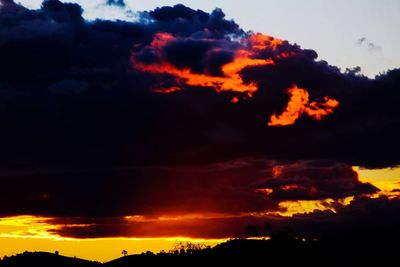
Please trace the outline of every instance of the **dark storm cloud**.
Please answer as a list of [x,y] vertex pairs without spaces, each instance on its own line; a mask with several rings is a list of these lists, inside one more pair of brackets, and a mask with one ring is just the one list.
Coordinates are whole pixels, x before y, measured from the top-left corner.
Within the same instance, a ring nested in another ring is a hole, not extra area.
[[203,38],[184,38],[177,38],[169,43],[161,49],[155,48],[148,45],[132,55],[132,60],[135,61],[144,62],[148,64],[155,63],[161,63],[165,60],[180,69],[188,68],[195,73],[205,73],[222,76],[221,66],[232,61],[234,57],[234,52],[238,45],[227,40]]
[[[196,238],[226,238],[242,236],[247,236],[246,229],[249,225],[261,223],[259,218],[245,217],[211,218],[198,218],[179,220],[173,218],[169,219],[164,219],[132,220],[122,218],[88,219],[82,220],[78,218],[74,218],[67,220],[60,218],[52,221],[51,223],[58,225],[59,229],[50,232],[66,237],[86,238],[121,237],[135,237],[146,238],[182,236]],[[78,224],[81,223],[92,224],[89,226],[83,226]]]
[[108,5],[114,6],[125,7],[126,5],[124,0],[107,0],[106,3]]
[[378,189],[370,184],[366,183],[361,183],[358,178],[358,174],[348,165],[334,162],[309,162],[300,161],[291,164],[283,165],[278,165],[274,167],[275,173],[273,179],[268,179],[263,186],[274,190],[269,196],[271,199],[286,200],[311,200],[333,198],[343,198],[349,196],[353,196],[376,193]]
[[[274,57],[276,65],[246,67],[240,74],[244,81],[256,83],[259,90],[249,99],[231,105],[232,92],[218,93],[212,88],[189,86],[174,94],[157,94],[149,90],[160,85],[176,86],[176,79],[170,75],[144,72],[132,66],[131,58],[145,62],[157,62],[162,58],[180,69],[189,68],[194,72],[222,76],[221,66],[233,60],[235,51],[244,46],[238,40],[250,36],[234,22],[226,19],[220,8],[208,13],[179,5],[138,13],[140,18],[137,22],[99,20],[90,22],[83,19],[81,6],[74,4],[65,4],[55,0],[45,1],[40,10],[29,10],[11,1],[2,0],[0,12],[0,136],[0,215],[31,214],[106,217],[130,214],[153,214],[177,212],[223,212],[232,213],[278,209],[279,200],[288,199],[320,199],[326,197],[336,198],[375,192],[373,185],[360,183],[350,169],[351,164],[369,167],[394,166],[398,163],[400,125],[398,103],[400,96],[400,70],[392,70],[373,79],[366,78],[353,71],[343,73],[337,68],[317,59],[317,52],[284,42],[279,51],[263,48],[253,55],[257,58]],[[340,107],[331,115],[318,123],[302,116],[293,126],[275,128],[267,126],[269,115],[282,110],[287,102],[286,88],[295,83],[309,91],[312,100],[330,96],[340,101]],[[261,163],[250,162],[245,169],[212,172],[211,166],[246,158],[257,158]],[[150,49],[153,38],[158,32],[168,32],[175,40],[159,50]],[[266,173],[275,165],[285,165],[283,176],[272,182]],[[269,198],[255,190],[265,188],[275,190]],[[291,52],[293,57],[279,57],[280,52]],[[330,165],[317,166],[315,158]]]
[[197,213],[236,213],[269,210],[279,210],[277,201],[269,201],[261,193],[257,193],[257,185],[267,178],[269,173],[263,173],[271,169],[270,162],[249,160],[226,163],[221,166],[217,165],[174,167],[141,167],[122,169],[105,169],[72,171],[66,170],[49,171],[7,172],[1,178],[2,188],[8,188],[0,197],[1,203],[0,209],[3,215],[16,214],[28,209],[31,214],[104,217],[102,216],[119,216],[137,214],[151,215]]
[[89,238],[126,236],[135,237],[169,237],[183,234],[188,237],[227,238],[234,236],[275,236],[283,233],[292,235],[296,237],[309,239],[314,238],[325,240],[333,240],[342,239],[348,242],[352,240],[362,240],[366,242],[379,242],[390,239],[395,241],[400,235],[398,228],[400,221],[400,201],[398,197],[391,199],[382,196],[377,198],[358,197],[347,206],[337,204],[334,208],[335,212],[315,210],[314,212],[286,217],[270,215],[258,216],[224,217],[196,218],[179,220],[175,218],[126,218],[122,217],[106,218],[58,218],[51,221],[52,224],[60,226],[53,232],[62,236],[69,237]]
[[107,217],[139,214],[149,216],[196,214],[236,214],[271,211],[285,211],[278,205],[281,200],[297,200],[340,199],[344,197],[375,193],[378,189],[367,183],[361,183],[351,166],[329,162],[279,162],[258,158],[244,158],[215,164],[162,167],[145,166],[116,169],[95,169],[42,171],[38,170],[7,172],[0,175],[2,188],[8,188],[0,197],[0,209],[3,215],[23,213],[27,211],[31,214],[44,215]]
[[154,22],[160,29],[162,31],[169,32],[180,35],[187,36],[194,34],[196,36],[203,36],[215,38],[222,38],[228,35],[241,35],[245,33],[236,23],[225,19],[225,15],[221,9],[216,9],[210,13],[210,14],[200,10],[194,10],[183,5],[179,4],[172,7],[161,7],[147,13]]

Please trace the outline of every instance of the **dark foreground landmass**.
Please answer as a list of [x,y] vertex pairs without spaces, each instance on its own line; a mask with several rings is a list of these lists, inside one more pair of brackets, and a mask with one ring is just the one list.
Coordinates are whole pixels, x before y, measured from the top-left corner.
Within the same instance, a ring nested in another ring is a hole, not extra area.
[[56,253],[34,252],[27,252],[10,257],[6,257],[0,261],[0,267],[21,267],[25,266],[52,267],[95,267],[99,266],[114,267],[137,266],[308,266],[319,266],[324,267],[335,266],[399,266],[398,253],[398,243],[393,240],[379,240],[366,238],[355,241],[350,239],[345,241],[319,240],[307,241],[290,238],[277,238],[270,240],[257,240],[237,239],[229,241],[212,248],[180,249],[167,253],[154,254],[150,252],[134,255],[125,256],[106,263],[102,263],[63,256]]

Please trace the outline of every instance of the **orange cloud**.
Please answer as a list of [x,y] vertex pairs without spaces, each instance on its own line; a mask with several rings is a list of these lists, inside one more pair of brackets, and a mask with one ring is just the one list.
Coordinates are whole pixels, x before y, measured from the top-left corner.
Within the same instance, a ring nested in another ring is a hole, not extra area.
[[294,85],[286,91],[288,92],[290,98],[286,108],[283,113],[279,115],[273,114],[270,118],[269,126],[285,126],[294,124],[296,120],[304,114],[306,114],[315,120],[320,120],[324,117],[328,115],[333,113],[335,109],[339,106],[339,102],[332,98],[325,96],[322,101],[317,101],[309,102],[309,94],[307,90],[300,88],[296,85]]
[[[214,76],[202,73],[195,73],[188,68],[178,68],[165,60],[156,63],[146,64],[135,60],[134,53],[131,58],[131,62],[134,68],[139,70],[157,74],[168,74],[176,77],[178,83],[184,85],[193,86],[212,87],[218,92],[228,91],[233,92],[243,93],[250,97],[258,90],[257,86],[254,82],[246,83],[239,74],[244,68],[252,66],[269,65],[274,64],[273,60],[269,58],[265,59],[252,58],[255,52],[250,49],[240,49],[235,52],[234,60],[222,66],[222,70],[223,76]],[[177,39],[169,33],[156,33],[151,43],[150,47],[162,55],[162,49],[168,44]],[[255,50],[267,47],[268,44],[273,50],[281,43],[271,37],[262,38],[260,33],[255,37],[250,37],[249,42]],[[176,92],[177,90],[170,91],[170,88],[152,90],[153,92],[162,93]],[[265,39],[265,43],[263,45],[263,39]]]
[[[131,61],[132,67],[138,70],[155,74],[167,74],[173,76],[178,86],[155,88],[151,89],[152,92],[166,94],[175,93],[183,90],[180,86],[188,86],[211,87],[217,92],[232,92],[240,94],[243,98],[252,97],[258,89],[257,85],[255,81],[244,81],[241,75],[241,71],[248,67],[272,65],[276,64],[274,59],[288,58],[296,55],[296,52],[281,51],[285,41],[266,35],[258,33],[251,35],[240,42],[242,47],[234,52],[233,60],[221,66],[222,75],[218,76],[212,75],[208,73],[201,73],[195,72],[188,67],[177,67],[166,59],[164,54],[164,50],[168,45],[177,40],[178,38],[168,33],[159,32],[155,34],[151,43],[145,49],[151,49],[152,53],[158,56],[158,61],[149,63],[140,61],[137,56],[137,52],[132,52]],[[309,93],[305,90],[294,85],[287,90],[290,99],[285,111],[280,115],[273,114],[270,119],[269,126],[284,126],[293,124],[301,115],[306,114],[315,120],[320,120],[324,117],[332,113],[339,104],[337,100],[328,97],[324,97],[322,101],[309,102]],[[275,52],[275,56],[264,58],[256,57],[260,52],[267,49]],[[236,105],[240,100],[238,95],[231,98],[231,103]],[[223,49],[214,47],[210,51],[216,52]],[[205,39],[201,40],[205,42],[211,42],[211,40]]]
[[265,34],[257,33],[258,34],[251,35],[249,38],[249,42],[253,48],[254,49],[259,50],[263,50],[269,48],[273,49],[271,50],[276,50],[279,46],[283,45],[284,41]]

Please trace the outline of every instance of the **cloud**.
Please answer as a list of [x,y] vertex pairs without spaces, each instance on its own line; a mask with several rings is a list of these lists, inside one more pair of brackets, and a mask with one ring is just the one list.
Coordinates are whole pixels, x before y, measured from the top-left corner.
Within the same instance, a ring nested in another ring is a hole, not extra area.
[[366,47],[367,48],[369,52],[377,52],[382,50],[382,48],[374,43],[370,41],[365,37],[363,37],[357,40],[357,42],[358,46],[362,47]]
[[[37,171],[10,171],[2,175],[1,186],[11,193],[5,193],[0,196],[1,203],[9,203],[1,209],[1,215],[5,216],[19,213],[52,216],[74,216],[107,217],[130,215],[159,216],[181,216],[185,214],[216,214],[235,215],[257,212],[285,211],[278,203],[287,200],[320,200],[331,199],[338,200],[346,197],[376,193],[378,189],[370,184],[359,182],[357,173],[348,165],[331,162],[311,161],[281,162],[273,161],[262,158],[243,158],[232,161],[209,164],[161,167],[147,166],[113,169],[96,169]],[[20,188],[22,183],[27,190]]]
[[107,0],[106,3],[108,5],[121,7],[125,7],[126,5],[124,0]]
[[[0,212],[2,216],[21,214],[102,218],[122,217],[126,215],[160,216],[164,214],[187,214],[195,210],[200,213],[237,214],[280,210],[279,202],[287,200],[317,200],[375,193],[379,190],[370,184],[360,182],[351,166],[375,167],[394,166],[400,163],[398,155],[400,130],[398,102],[400,95],[400,69],[394,69],[373,79],[362,76],[356,70],[344,72],[320,59],[316,52],[264,34],[246,32],[219,9],[209,13],[184,6],[160,7],[148,12],[138,12],[138,21],[84,20],[81,6],[52,0],[45,1],[39,10],[29,10],[13,2],[3,0],[0,12],[0,141]],[[309,112],[298,112],[295,122],[283,127],[268,127],[271,115],[285,113],[291,96],[286,92],[293,84],[307,91]],[[328,99],[334,99],[341,104],[336,108],[328,109]],[[327,112],[320,121],[314,120],[315,110]],[[281,165],[281,174],[274,177],[273,169]],[[239,228],[253,220],[241,223]]]
[[141,217],[131,218],[119,217],[98,219],[90,218],[61,218],[53,219],[50,223],[58,226],[51,232],[66,237],[90,238],[127,236],[132,237],[160,237],[183,236],[197,238],[228,238],[234,236],[273,236],[284,232],[299,238],[328,240],[332,241],[337,240],[362,240],[368,244],[390,240],[395,240],[400,236],[397,227],[400,220],[399,212],[400,202],[399,198],[391,199],[384,197],[374,198],[358,197],[347,206],[337,205],[335,212],[317,210],[311,213],[303,214],[298,214],[292,217],[284,217],[271,215],[255,216],[248,215],[237,217],[232,216],[220,217],[189,217],[151,218]]
[[337,199],[343,198],[349,196],[353,196],[376,193],[378,189],[370,184],[360,182],[358,178],[358,174],[348,165],[333,162],[309,161],[300,161],[289,164],[279,165],[274,166],[275,171],[273,177],[265,182],[264,187],[274,190],[268,195],[271,199],[288,200],[307,200],[332,198]]
[[320,120],[327,115],[332,114],[339,105],[338,101],[329,97],[325,96],[322,101],[316,101],[309,103],[309,95],[306,89],[298,88],[295,84],[287,90],[290,97],[289,101],[285,110],[282,114],[278,115],[274,114],[271,116],[271,120],[267,125],[274,126],[285,126],[294,124],[303,114],[306,114],[315,120]]

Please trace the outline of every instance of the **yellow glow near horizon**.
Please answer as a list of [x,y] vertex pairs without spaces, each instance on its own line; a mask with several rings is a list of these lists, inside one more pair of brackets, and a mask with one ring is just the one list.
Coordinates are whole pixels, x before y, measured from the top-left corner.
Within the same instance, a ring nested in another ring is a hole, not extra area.
[[177,243],[188,241],[196,243],[201,243],[208,246],[214,246],[227,240],[225,239],[201,239],[181,238],[177,237],[171,238],[111,238],[89,239],[54,239],[32,238],[10,237],[0,237],[0,256],[8,256],[27,251],[38,251],[53,252],[58,251],[61,255],[98,261],[105,262],[121,257],[121,250],[127,250],[129,254],[137,254],[148,251],[157,252],[163,250],[168,251],[174,248]]
[[[53,233],[54,231],[59,229],[60,225],[51,224],[51,218],[25,215],[10,217],[0,218],[0,257],[5,255],[9,256],[26,251],[45,251],[50,252],[59,251],[61,255],[105,262],[120,257],[122,250],[127,250],[129,254],[136,254],[148,251],[151,251],[156,253],[162,250],[168,251],[174,248],[180,242],[188,242],[201,243],[205,245],[214,246],[227,240],[228,239],[197,239],[182,237],[160,238],[103,238],[89,239],[65,238]],[[246,216],[271,216],[275,215],[286,216],[292,216],[299,213],[308,213],[317,210],[333,210],[332,203],[337,202],[347,206],[354,197],[348,197],[340,200],[327,199],[323,200],[291,201],[285,201],[280,203],[280,207],[287,210],[284,212],[268,212],[257,214],[243,214],[235,215],[218,214],[198,215],[166,216],[158,218],[146,218],[142,216],[126,216],[125,220],[141,221],[164,220],[168,221],[175,220],[193,220],[197,218],[227,218]],[[370,197],[375,197],[379,195],[387,195],[390,197],[399,196],[399,192],[391,192],[395,189],[400,189],[400,167],[372,170],[353,167],[358,172],[360,181],[370,183],[382,190],[380,193]]]
[[[51,218],[43,217],[39,217],[27,215],[22,215],[20,216],[16,216],[10,217],[0,218],[0,238],[5,238],[10,237],[44,239],[49,239],[58,240],[69,239],[51,233],[51,231],[56,230],[60,227],[50,223]],[[89,226],[87,225],[81,224],[78,226]]]
[[136,254],[148,251],[159,252],[162,250],[168,251],[174,248],[177,243],[184,242],[200,243],[209,246],[214,246],[227,240],[228,239],[200,239],[181,237],[159,238],[95,238],[87,239],[65,238],[50,232],[59,228],[61,226],[49,224],[50,218],[24,215],[10,217],[0,218],[0,257],[7,255],[9,256],[26,251],[39,251],[52,252],[59,251],[61,255],[105,262],[112,260],[121,256],[121,250],[127,250],[129,254]]
[[292,216],[298,214],[310,213],[316,210],[322,210],[324,211],[329,210],[335,212],[333,203],[338,203],[344,205],[348,205],[355,198],[352,196],[337,200],[332,199],[314,200],[310,200],[288,201],[283,201],[278,205],[282,208],[286,210],[282,212],[274,212],[270,214],[277,214],[283,216]]
[[400,167],[391,168],[377,169],[365,169],[357,167],[352,168],[357,171],[359,175],[360,181],[370,183],[382,190],[382,194],[390,194],[392,190],[400,189]]
[[[400,189],[400,167],[377,169],[366,169],[355,166],[353,168],[359,175],[359,181],[366,183],[370,183],[381,190],[380,192],[371,196],[372,197],[376,197],[380,195],[386,195],[390,197],[399,196],[400,192],[393,192],[391,190]],[[268,214],[275,214],[283,216],[292,216],[295,214],[309,213],[318,210],[330,210],[336,212],[331,204],[338,202],[343,205],[348,205],[355,198],[351,196],[337,200],[332,199],[316,200],[283,201],[278,205],[286,211],[281,212],[273,212]]]

